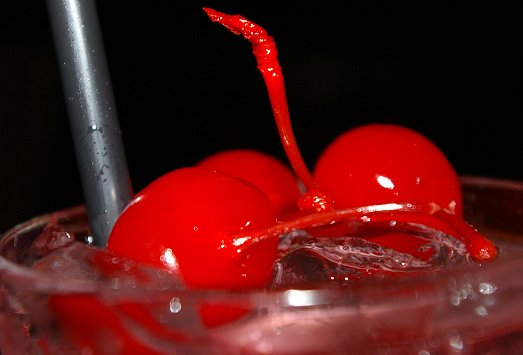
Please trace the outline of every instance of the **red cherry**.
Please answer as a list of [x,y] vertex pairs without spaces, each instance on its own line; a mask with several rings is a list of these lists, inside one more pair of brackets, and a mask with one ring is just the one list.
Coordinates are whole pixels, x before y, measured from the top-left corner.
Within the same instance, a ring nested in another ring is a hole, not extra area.
[[332,142],[319,157],[313,175],[318,186],[329,193],[333,199],[336,208],[344,208],[375,204],[408,202],[414,204],[433,203],[452,214],[461,216],[463,208],[460,183],[457,174],[443,153],[430,141],[422,135],[408,128],[389,124],[369,124],[347,131]]
[[197,166],[224,172],[232,176],[246,180],[256,186],[261,190],[266,193],[273,206],[278,217],[283,217],[297,212],[297,202],[301,194],[297,179],[293,173],[283,162],[268,154],[250,149],[234,149],[232,150],[222,151],[207,157],[198,163]]
[[[247,249],[241,249],[242,239],[234,240],[235,236],[276,225],[276,218],[272,204],[264,193],[252,184],[224,173],[199,167],[177,169],[157,179],[136,195],[120,216],[114,226],[107,245],[109,251],[142,264],[164,269],[179,274],[189,288],[241,290],[266,287],[270,281],[277,250],[278,238],[266,239]],[[247,309],[200,304],[201,321],[210,328],[238,318],[246,313]]]
[[238,257],[232,257],[237,253],[230,238],[234,235],[268,227],[277,223],[272,205],[264,193],[252,185],[241,180],[222,173],[202,168],[193,167],[179,169],[160,177],[136,195],[117,220],[110,236],[107,247],[117,254],[145,264],[179,273],[189,287],[197,288],[242,289],[265,286],[270,278],[278,241],[277,239],[263,241]]

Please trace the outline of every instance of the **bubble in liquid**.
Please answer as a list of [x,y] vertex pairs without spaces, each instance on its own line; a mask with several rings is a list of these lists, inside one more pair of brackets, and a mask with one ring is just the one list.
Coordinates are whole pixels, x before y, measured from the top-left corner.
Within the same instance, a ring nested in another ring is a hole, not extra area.
[[490,295],[496,292],[497,288],[494,284],[486,282],[482,282],[479,286],[479,292],[484,295]]
[[459,334],[455,333],[454,333],[448,336],[448,338],[450,347],[455,351],[462,351],[464,348],[464,342],[462,338]]

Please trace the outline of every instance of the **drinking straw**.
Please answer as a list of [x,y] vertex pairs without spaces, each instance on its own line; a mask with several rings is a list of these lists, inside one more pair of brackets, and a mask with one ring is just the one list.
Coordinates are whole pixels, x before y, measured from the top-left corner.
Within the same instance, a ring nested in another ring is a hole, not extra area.
[[132,196],[132,189],[127,166],[105,54],[97,11],[94,0],[47,0],[47,6],[66,104],[86,206],[92,231],[93,245],[105,246],[115,221]]

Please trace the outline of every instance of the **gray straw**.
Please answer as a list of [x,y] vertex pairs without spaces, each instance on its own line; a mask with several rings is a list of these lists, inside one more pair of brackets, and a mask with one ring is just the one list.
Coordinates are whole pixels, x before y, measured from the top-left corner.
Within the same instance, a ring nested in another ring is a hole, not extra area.
[[100,246],[105,246],[115,221],[132,196],[132,189],[118,123],[117,115],[96,8],[94,0],[47,0],[47,4],[62,81],[63,90],[80,172],[85,200],[93,235],[93,244]]

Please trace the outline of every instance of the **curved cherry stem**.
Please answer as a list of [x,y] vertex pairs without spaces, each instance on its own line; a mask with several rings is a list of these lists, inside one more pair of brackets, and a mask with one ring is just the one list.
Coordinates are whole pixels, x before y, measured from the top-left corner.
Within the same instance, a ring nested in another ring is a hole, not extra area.
[[260,26],[246,19],[240,15],[230,15],[219,12],[210,8],[204,8],[204,10],[212,21],[221,24],[233,33],[237,35],[241,35],[252,44],[253,52],[258,64],[258,68],[264,79],[268,92],[273,112],[278,128],[283,146],[290,163],[297,176],[303,183],[308,190],[316,190],[317,186],[299,151],[292,128],[284,84],[283,74],[279,63],[277,59],[278,52],[273,38]]
[[493,242],[482,235],[471,225],[459,217],[443,210],[439,210],[434,213],[435,216],[444,221],[457,231],[456,232],[455,236],[464,243],[468,251],[474,260],[479,261],[491,261],[496,259],[499,253]]
[[390,203],[384,204],[367,206],[310,214],[292,220],[286,221],[265,229],[254,231],[248,235],[244,233],[231,238],[230,249],[233,255],[241,256],[243,252],[253,245],[263,240],[277,237],[298,230],[305,230],[322,226],[330,226],[338,223],[351,221],[370,222],[401,222],[421,224],[447,234],[462,242],[473,260],[480,262],[487,262],[495,260],[499,254],[495,245],[471,226],[459,218],[440,209],[433,204],[415,205],[408,203]]

